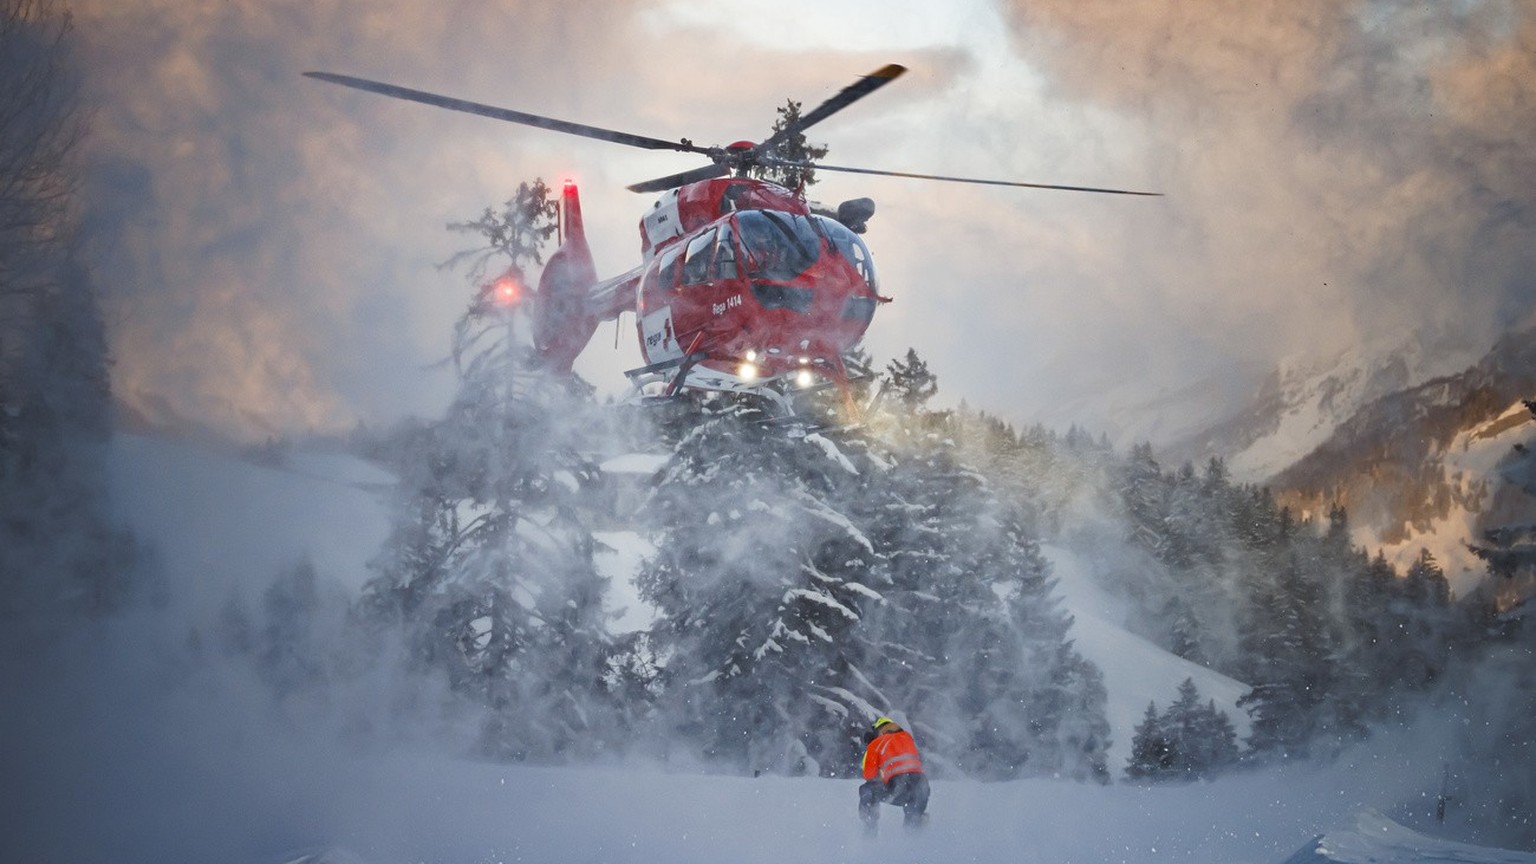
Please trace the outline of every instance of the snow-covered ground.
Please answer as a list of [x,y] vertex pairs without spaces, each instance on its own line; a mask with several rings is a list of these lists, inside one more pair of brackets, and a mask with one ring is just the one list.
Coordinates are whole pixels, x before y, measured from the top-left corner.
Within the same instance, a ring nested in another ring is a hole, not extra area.
[[1522,864],[1532,858],[1528,854],[1481,848],[1443,840],[1410,830],[1372,810],[1360,813],[1353,826],[1326,834],[1285,862],[1285,864],[1325,864],[1332,861],[1347,864],[1504,864]]
[[864,838],[856,816],[856,780],[708,775],[643,765],[573,768],[508,766],[426,755],[364,753],[226,718],[212,733],[172,726],[151,734],[176,735],[180,749],[167,758],[156,739],[118,742],[90,761],[68,760],[45,794],[46,817],[79,829],[58,840],[58,861],[294,862],[311,853],[323,861],[404,864],[416,862],[650,864],[782,864],[794,862],[1077,864],[1188,862],[1211,864],[1277,864],[1281,862],[1536,864],[1536,855],[1470,849],[1415,835],[1383,819],[1362,830],[1357,816],[1373,812],[1428,823],[1434,800],[1418,794],[1437,779],[1438,767],[1415,757],[1417,741],[1384,739],[1328,768],[1298,765],[1222,778],[1216,782],[1149,787],[1032,780],[998,783],[935,781],[928,827],[909,835],[894,808],[887,808],[878,837]]
[[[44,736],[62,752],[32,751],[25,758],[47,766],[45,787],[6,818],[26,820],[28,835],[53,838],[49,860],[292,862],[660,862],[664,864],[780,862],[1214,862],[1347,861],[1536,864],[1536,856],[1449,847],[1383,821],[1362,829],[1357,814],[1374,812],[1419,826],[1430,824],[1442,767],[1434,737],[1381,736],[1328,766],[1290,765],[1193,784],[1100,786],[1039,779],[1006,783],[936,781],[928,830],[909,836],[891,812],[878,839],[862,837],[855,818],[856,782],[800,778],[720,776],[645,763],[583,768],[540,768],[480,763],[420,752],[361,750],[338,746],[318,722],[274,725],[265,711],[219,702],[214,690],[180,691],[174,702],[123,710],[134,698],[104,691],[89,694],[81,711],[65,687],[57,705],[38,709],[81,727],[80,735]],[[234,589],[256,592],[293,561],[308,557],[322,575],[351,588],[361,585],[387,528],[380,486],[389,481],[365,463],[342,456],[295,453],[273,468],[163,440],[124,436],[114,445],[112,471],[117,513],[156,549],[176,597],[191,592],[190,610],[214,608]],[[1106,672],[1118,775],[1133,726],[1151,699],[1165,706],[1186,676],[1230,711],[1242,685],[1166,654],[1120,628],[1118,606],[1071,553],[1050,548],[1078,647]],[[625,581],[649,548],[637,534],[605,533],[601,564],[616,583],[617,629],[644,627],[648,613]],[[157,672],[114,654],[129,669],[112,678],[127,694],[144,692],[136,682]]]
[[1099,587],[1086,564],[1069,550],[1049,546],[1044,550],[1054,569],[1064,608],[1075,617],[1070,635],[1077,650],[1103,670],[1108,697],[1107,711],[1112,738],[1109,754],[1111,770],[1118,773],[1129,760],[1135,726],[1142,721],[1147,706],[1154,701],[1161,712],[1174,700],[1178,686],[1186,679],[1193,679],[1203,699],[1211,699],[1231,717],[1241,739],[1247,736],[1250,724],[1248,716],[1235,702],[1250,689],[1245,684],[1170,653],[1124,629],[1124,610],[1122,602]]
[[355,589],[368,577],[367,563],[380,549],[388,529],[383,491],[394,482],[390,475],[367,462],[344,454],[297,449],[270,465],[243,460],[234,453],[156,437],[120,434],[112,442],[108,466],[114,515],[147,544],[173,587],[169,599],[200,617],[226,603],[235,591],[249,596],[269,584],[278,573],[308,559],[322,579]]

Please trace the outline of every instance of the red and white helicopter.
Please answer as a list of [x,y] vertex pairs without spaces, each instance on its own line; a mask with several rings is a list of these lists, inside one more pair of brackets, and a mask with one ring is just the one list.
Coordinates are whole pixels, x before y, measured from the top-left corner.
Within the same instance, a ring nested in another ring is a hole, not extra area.
[[644,149],[694,153],[709,159],[707,166],[627,186],[630,191],[663,193],[640,220],[642,263],[625,273],[599,280],[585,234],[577,188],[567,181],[562,192],[561,243],[540,278],[533,314],[534,344],[551,368],[567,374],[601,322],[635,311],[640,348],[647,365],[626,373],[641,392],[674,395],[684,389],[754,393],[787,408],[790,393],[830,382],[848,393],[844,355],[860,342],[878,305],[890,300],[879,293],[873,259],[860,236],[875,206],[866,198],[842,202],[835,216],[812,212],[802,192],[748,176],[754,168],[782,167],[979,184],[1131,195],[1160,194],[1125,190],[931,175],[791,161],[777,155],[781,147],[807,129],[900,76],[906,69],[893,63],[865,76],[758,144],[743,140],[724,147],[702,147],[687,139],[668,141],[477,103],[347,75],[306,71],[307,77],[396,98]]

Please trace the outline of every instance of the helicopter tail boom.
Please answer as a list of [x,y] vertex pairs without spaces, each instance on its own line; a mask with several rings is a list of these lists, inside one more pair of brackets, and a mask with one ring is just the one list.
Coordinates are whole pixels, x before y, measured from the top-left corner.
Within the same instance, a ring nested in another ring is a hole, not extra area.
[[622,312],[634,310],[635,294],[644,267],[599,282],[585,234],[577,186],[567,180],[562,191],[560,209],[562,244],[551,256],[540,278],[533,318],[534,345],[550,367],[561,373],[569,373],[575,360],[592,338],[600,321],[615,320]]

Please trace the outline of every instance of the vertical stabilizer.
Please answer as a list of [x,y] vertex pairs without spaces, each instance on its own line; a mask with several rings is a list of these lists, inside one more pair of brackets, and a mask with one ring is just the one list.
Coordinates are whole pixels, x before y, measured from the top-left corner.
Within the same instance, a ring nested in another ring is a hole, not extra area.
[[534,344],[552,368],[564,373],[570,371],[574,361],[588,343],[596,330],[598,318],[588,306],[588,295],[597,281],[595,267],[584,231],[577,188],[573,182],[567,180],[562,190],[560,212],[562,244],[551,257],[540,278],[533,319]]

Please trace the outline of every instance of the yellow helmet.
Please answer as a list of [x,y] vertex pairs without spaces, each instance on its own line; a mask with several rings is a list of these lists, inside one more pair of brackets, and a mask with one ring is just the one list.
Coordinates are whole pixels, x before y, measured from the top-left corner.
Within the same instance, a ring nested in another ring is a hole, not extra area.
[[885,724],[894,724],[895,721],[888,717],[882,716],[873,721],[872,728],[878,732]]

